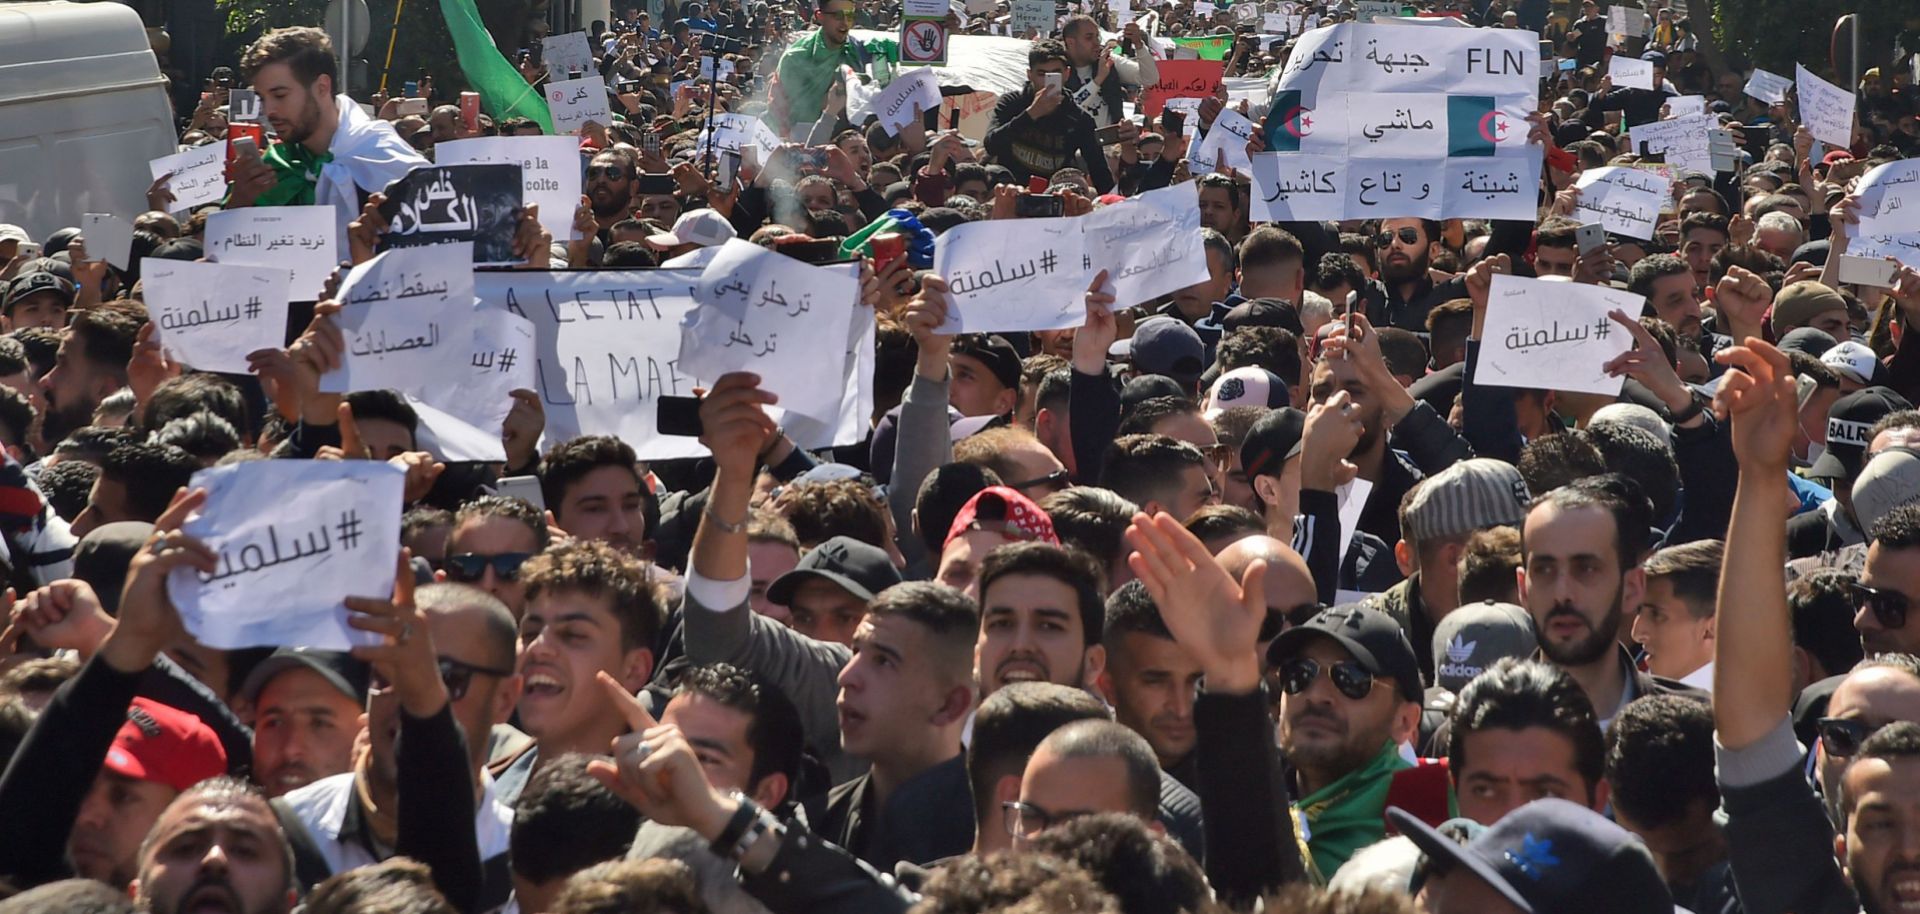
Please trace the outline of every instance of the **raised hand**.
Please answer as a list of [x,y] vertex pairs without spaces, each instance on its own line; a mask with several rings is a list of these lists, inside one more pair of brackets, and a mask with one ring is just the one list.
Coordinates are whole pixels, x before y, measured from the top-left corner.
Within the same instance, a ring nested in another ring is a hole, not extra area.
[[380,644],[355,646],[351,655],[371,665],[375,674],[395,691],[404,711],[416,719],[433,717],[451,700],[439,673],[438,660],[426,620],[414,603],[414,579],[409,550],[401,549],[390,598],[347,597],[344,603],[353,614],[347,620],[351,628],[384,636]]
[[1635,344],[1634,348],[1609,360],[1604,367],[1609,376],[1625,375],[1638,381],[1658,396],[1671,412],[1677,412],[1686,408],[1691,401],[1691,395],[1686,386],[1680,379],[1657,342],[1638,321],[1620,309],[1609,312],[1609,317],[1632,335]]
[[165,581],[175,568],[190,568],[210,575],[217,570],[218,558],[209,547],[179,529],[189,515],[205,503],[207,492],[203,489],[177,491],[169,508],[155,521],[154,531],[130,563],[114,626],[99,650],[104,661],[118,671],[130,674],[147,670],[161,651],[187,638],[188,633],[168,595]]
[[1347,459],[1358,442],[1364,429],[1356,407],[1347,391],[1335,392],[1327,401],[1313,406],[1307,411],[1302,434],[1301,488],[1309,490],[1331,492],[1353,480],[1358,472],[1357,466]]
[[746,372],[731,372],[720,377],[700,400],[699,415],[702,425],[701,441],[711,452],[717,467],[739,478],[751,478],[757,457],[779,430],[763,407],[777,403],[777,396],[759,388],[760,376]]
[[380,235],[389,229],[389,221],[381,211],[386,199],[384,194],[376,192],[369,196],[358,217],[348,225],[349,254],[351,263],[356,266],[375,257]]
[[922,277],[920,290],[908,301],[902,320],[910,331],[918,348],[916,372],[930,380],[945,379],[953,336],[938,331],[947,321],[947,286],[943,278],[932,274]]
[[1248,693],[1258,686],[1261,676],[1257,645],[1259,631],[1267,613],[1263,584],[1267,563],[1255,560],[1237,582],[1213,557],[1198,538],[1163,511],[1153,517],[1137,512],[1125,536],[1134,549],[1127,562],[1152,596],[1164,622],[1176,640],[1199,661],[1211,690],[1233,693]]
[[1799,430],[1795,377],[1786,356],[1768,342],[1750,337],[1742,344],[1716,353],[1715,360],[1728,367],[1715,394],[1713,407],[1718,418],[1731,422],[1732,442],[1743,472],[1780,475],[1786,472],[1796,434]]
[[588,772],[611,791],[635,807],[649,819],[663,824],[690,828],[710,842],[717,837],[738,808],[738,803],[712,787],[689,743],[676,726],[659,724],[631,692],[603,670],[595,679],[623,715],[632,732],[615,739],[611,746],[612,758],[589,761]]
[[1773,291],[1766,281],[1758,275],[1742,267],[1735,265],[1729,266],[1726,273],[1714,289],[1714,303],[1717,311],[1725,316],[1729,332],[1736,339],[1761,335],[1764,315],[1773,302]]
[[1099,376],[1105,373],[1108,350],[1117,337],[1117,319],[1113,312],[1115,297],[1108,279],[1109,273],[1103,269],[1093,279],[1085,295],[1086,315],[1085,323],[1075,331],[1072,346],[1072,363],[1074,370],[1084,374]]
[[531,390],[516,389],[510,392],[513,404],[503,422],[502,437],[507,457],[507,466],[513,468],[526,467],[533,463],[538,441],[544,430],[544,406],[538,394]]
[[62,579],[35,590],[16,602],[12,589],[6,590],[4,602],[11,606],[8,631],[0,634],[0,653],[11,652],[19,637],[28,636],[41,648],[74,650],[83,658],[91,657],[114,627],[114,618],[106,612],[90,584],[79,579]]

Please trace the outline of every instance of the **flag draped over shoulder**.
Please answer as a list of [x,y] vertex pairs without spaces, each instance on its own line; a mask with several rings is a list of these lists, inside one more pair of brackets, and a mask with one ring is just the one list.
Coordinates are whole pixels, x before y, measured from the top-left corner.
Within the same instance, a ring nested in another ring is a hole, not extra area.
[[530,117],[548,134],[554,134],[550,111],[541,93],[529,85],[514,66],[500,52],[482,23],[472,0],[440,0],[440,8],[455,47],[458,62],[468,82],[480,96],[484,110],[497,121],[513,117]]

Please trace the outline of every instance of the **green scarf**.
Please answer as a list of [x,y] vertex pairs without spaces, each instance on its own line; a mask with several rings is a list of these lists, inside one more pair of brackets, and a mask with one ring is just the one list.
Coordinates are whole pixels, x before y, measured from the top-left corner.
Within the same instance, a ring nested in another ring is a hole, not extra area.
[[1399,753],[1397,745],[1389,739],[1369,763],[1296,802],[1308,828],[1308,844],[1315,866],[1328,879],[1359,849],[1382,840],[1385,836],[1384,810],[1394,773],[1413,767]]
[[331,151],[315,154],[301,143],[279,143],[271,146],[263,153],[263,159],[275,172],[277,180],[274,186],[260,195],[255,201],[255,206],[315,205],[315,189],[322,168],[334,159]]

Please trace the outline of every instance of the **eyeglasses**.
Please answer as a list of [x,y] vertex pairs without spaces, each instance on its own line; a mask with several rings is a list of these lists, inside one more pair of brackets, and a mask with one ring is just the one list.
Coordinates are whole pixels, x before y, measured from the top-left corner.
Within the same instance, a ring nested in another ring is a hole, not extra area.
[[1092,814],[1088,811],[1050,812],[1038,806],[1018,801],[1005,801],[1001,805],[1006,812],[1005,821],[1007,831],[1012,837],[1031,838],[1052,827],[1074,819]]
[[1066,488],[1069,484],[1070,474],[1068,470],[1063,467],[1040,477],[1024,481],[1005,483],[1007,487],[1023,492],[1029,488],[1045,486],[1049,493]]
[[459,583],[472,583],[480,581],[489,565],[493,568],[495,575],[503,581],[513,581],[517,579],[521,566],[531,557],[530,553],[513,552],[493,555],[473,553],[452,554],[446,557],[445,565],[449,578]]
[[603,177],[608,180],[624,180],[629,176],[629,170],[624,166],[590,166],[586,169],[586,178],[590,180]]
[[[475,675],[480,674],[500,678],[512,675],[512,670],[503,671],[473,665],[445,657],[438,657],[437,662],[440,677],[449,694],[449,700],[456,701],[463,699],[469,690]],[[373,672],[370,683],[370,691],[383,693],[391,689],[393,685],[377,672]]]
[[1419,232],[1411,227],[1402,227],[1397,233],[1384,231],[1377,234],[1374,238],[1374,247],[1379,248],[1386,248],[1391,244],[1396,235],[1401,243],[1410,246],[1416,244],[1419,239]]
[[[1376,677],[1357,661],[1344,661],[1324,667],[1337,690],[1349,699],[1358,700],[1366,698],[1372,690]],[[1283,661],[1280,666],[1282,690],[1291,696],[1305,692],[1319,676],[1323,668],[1320,663],[1309,658],[1295,657]]]
[[1820,718],[1815,725],[1822,745],[1829,756],[1839,758],[1849,758],[1859,751],[1860,746],[1880,728],[1857,719],[1835,718]]
[[1854,606],[1869,608],[1880,626],[1896,630],[1904,628],[1907,620],[1910,602],[1907,596],[1897,591],[1878,589],[1856,582],[1850,585],[1854,595]]

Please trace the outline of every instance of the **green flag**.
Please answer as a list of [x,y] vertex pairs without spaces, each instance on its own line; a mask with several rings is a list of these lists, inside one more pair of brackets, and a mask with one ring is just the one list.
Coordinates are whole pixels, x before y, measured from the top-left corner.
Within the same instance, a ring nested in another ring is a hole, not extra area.
[[1234,38],[1231,33],[1213,36],[1173,37],[1172,41],[1176,46],[1188,48],[1196,51],[1203,60],[1224,61],[1231,50]]
[[484,110],[497,122],[512,117],[532,118],[548,134],[554,134],[550,111],[540,92],[529,85],[514,66],[500,52],[482,23],[472,0],[440,0],[441,11],[454,44],[458,62],[468,82],[480,96]]

